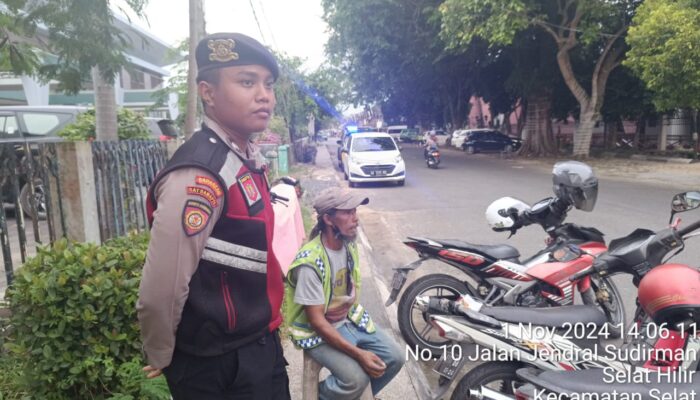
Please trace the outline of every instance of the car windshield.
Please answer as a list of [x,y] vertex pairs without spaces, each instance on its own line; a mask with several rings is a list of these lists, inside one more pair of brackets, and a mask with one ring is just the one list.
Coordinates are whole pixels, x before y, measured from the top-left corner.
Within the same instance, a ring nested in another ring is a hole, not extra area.
[[387,151],[397,150],[393,141],[390,137],[359,137],[353,139],[352,146],[352,152]]

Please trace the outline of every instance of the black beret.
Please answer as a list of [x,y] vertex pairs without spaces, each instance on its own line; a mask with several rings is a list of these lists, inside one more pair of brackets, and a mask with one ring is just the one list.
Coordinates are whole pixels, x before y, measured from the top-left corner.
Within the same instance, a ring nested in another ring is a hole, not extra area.
[[271,72],[274,78],[277,79],[279,74],[279,70],[277,62],[275,58],[269,50],[256,40],[248,36],[238,33],[217,33],[204,37],[198,44],[196,50],[196,60],[199,73],[218,68],[243,65],[262,65],[268,68]]

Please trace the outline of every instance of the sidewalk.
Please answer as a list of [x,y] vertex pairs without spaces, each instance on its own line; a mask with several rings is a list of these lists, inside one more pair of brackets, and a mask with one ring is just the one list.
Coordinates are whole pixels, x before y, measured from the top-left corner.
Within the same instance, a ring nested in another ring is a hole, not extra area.
[[[397,323],[395,314],[390,318],[384,306],[384,302],[388,296],[387,290],[375,277],[375,268],[371,258],[371,249],[362,231],[358,242],[362,280],[362,286],[360,301],[368,310],[377,325],[392,335],[403,347],[404,343],[390,326]],[[319,145],[315,166],[309,176],[300,178],[305,191],[304,200],[308,203],[325,188],[342,185],[335,172],[335,157],[330,155],[325,145]],[[400,373],[376,397],[383,400],[408,400],[424,398],[422,389],[417,391],[416,387],[421,388],[421,382],[417,380],[416,375],[422,378],[422,373],[416,374],[414,369],[419,367],[407,363]],[[289,363],[288,371],[292,400],[302,400],[303,355],[301,351],[296,349],[286,337],[283,343],[286,358]],[[322,378],[328,374],[324,369],[321,373]]]

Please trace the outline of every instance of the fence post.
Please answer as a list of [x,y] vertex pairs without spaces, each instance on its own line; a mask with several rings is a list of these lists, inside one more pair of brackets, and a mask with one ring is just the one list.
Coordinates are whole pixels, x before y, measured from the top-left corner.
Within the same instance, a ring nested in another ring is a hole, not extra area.
[[[51,184],[51,205],[54,210],[58,210],[58,200],[60,195],[63,208],[63,212],[65,219],[65,230],[68,238],[76,241],[100,243],[100,235],[92,151],[91,144],[87,142],[65,142],[56,144],[56,154],[59,165],[58,178],[61,183],[61,194],[56,192],[57,185]],[[60,218],[61,212],[57,212],[52,215],[53,219]],[[54,226],[60,226],[60,220],[54,220]]]

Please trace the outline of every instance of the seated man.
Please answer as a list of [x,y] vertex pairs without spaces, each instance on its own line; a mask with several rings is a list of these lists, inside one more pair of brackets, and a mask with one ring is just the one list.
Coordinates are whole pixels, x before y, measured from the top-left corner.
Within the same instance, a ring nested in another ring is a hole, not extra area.
[[295,344],[331,372],[331,376],[319,384],[319,399],[357,399],[370,382],[373,394],[377,394],[400,370],[404,362],[403,353],[397,343],[387,334],[376,327],[368,313],[358,302],[361,279],[358,250],[355,241],[357,235],[358,221],[356,207],[367,204],[369,200],[337,188],[333,188],[321,194],[316,200],[314,206],[318,215],[318,222],[310,234],[311,240],[300,249],[288,272],[285,296],[285,317],[290,325],[291,337]]

